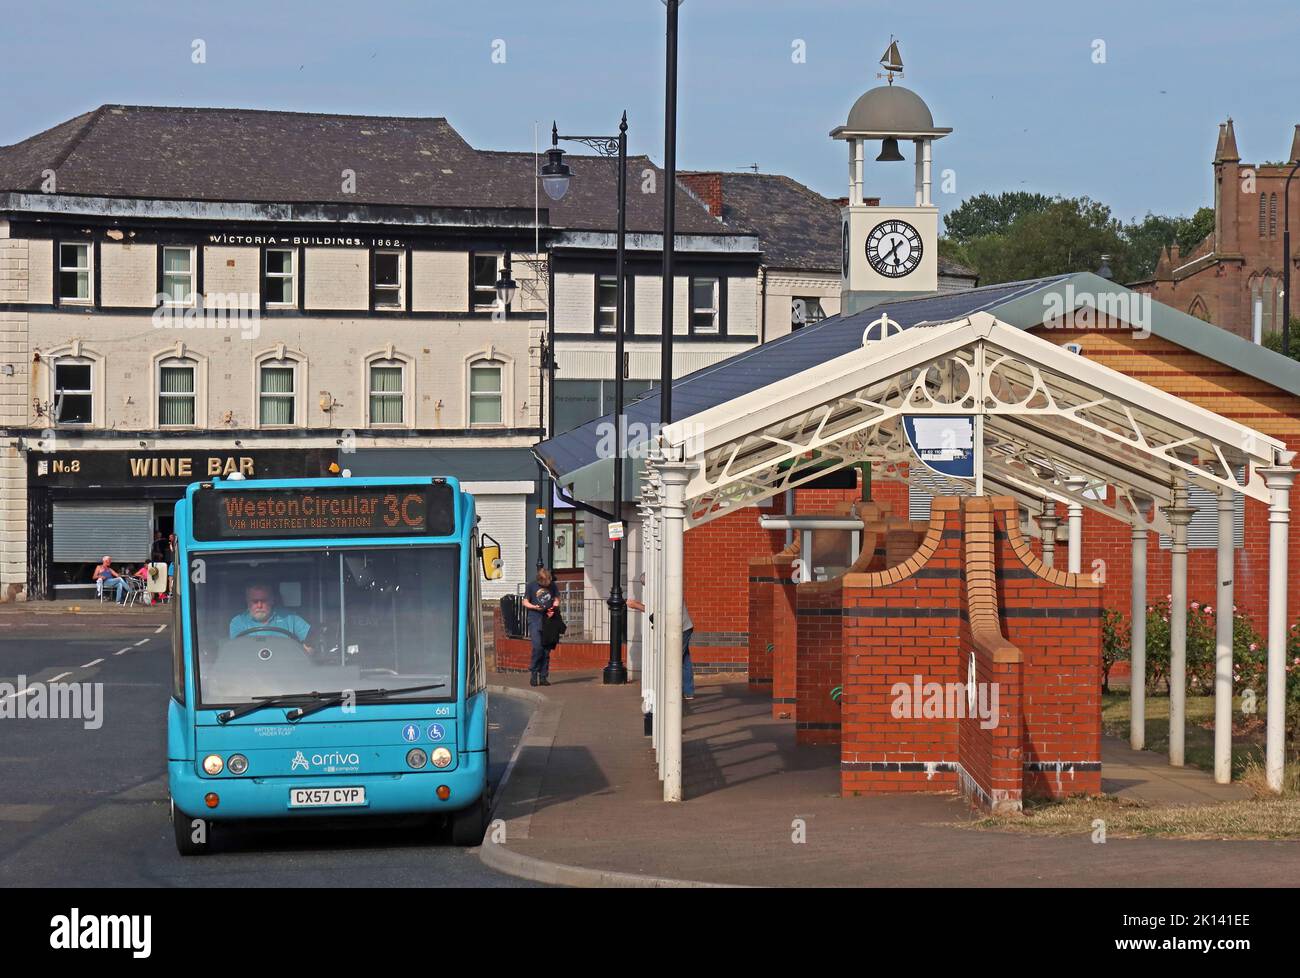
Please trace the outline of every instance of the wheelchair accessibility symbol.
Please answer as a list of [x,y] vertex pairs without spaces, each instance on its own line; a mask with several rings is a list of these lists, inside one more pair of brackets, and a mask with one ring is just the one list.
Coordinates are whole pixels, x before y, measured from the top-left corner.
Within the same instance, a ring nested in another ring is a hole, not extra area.
[[410,742],[417,741],[420,737],[420,732],[418,726],[414,724],[408,724],[403,729],[403,737],[405,741]]
[[443,740],[445,736],[445,730],[441,724],[433,723],[428,728],[427,733],[429,741],[437,742]]

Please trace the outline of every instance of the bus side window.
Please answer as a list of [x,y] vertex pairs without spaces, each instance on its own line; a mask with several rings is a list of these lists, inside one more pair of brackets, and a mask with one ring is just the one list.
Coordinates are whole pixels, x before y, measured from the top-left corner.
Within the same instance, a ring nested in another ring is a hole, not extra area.
[[180,593],[173,593],[170,597],[173,665],[173,696],[181,705],[185,703],[184,638],[180,613]]

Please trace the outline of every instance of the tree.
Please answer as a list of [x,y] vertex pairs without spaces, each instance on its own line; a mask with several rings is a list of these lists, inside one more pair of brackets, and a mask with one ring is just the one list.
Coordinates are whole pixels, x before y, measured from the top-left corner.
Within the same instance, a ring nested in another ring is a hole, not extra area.
[[997,197],[984,193],[969,198],[944,217],[946,237],[959,244],[990,235],[1005,233],[1020,216],[1043,211],[1052,203],[1053,199],[1043,194],[1020,191],[1000,193]]
[[[1300,361],[1300,319],[1292,315],[1290,322],[1288,355],[1294,360]],[[1282,337],[1280,331],[1264,333],[1262,339],[1262,345],[1276,353],[1282,353]]]
[[992,284],[1080,271],[1096,271],[1102,263],[1102,255],[1107,255],[1116,281],[1126,281],[1131,271],[1127,245],[1119,222],[1113,218],[1107,206],[1083,197],[1051,200],[1043,209],[1019,215],[1003,233],[988,234],[967,242],[963,250],[969,264],[979,273],[981,284]]
[[1134,221],[1125,226],[1123,233],[1128,244],[1132,267],[1132,280],[1141,280],[1153,277],[1162,248],[1177,243],[1184,257],[1194,250],[1214,230],[1214,210],[1210,207],[1201,207],[1191,217],[1148,214],[1140,221]]

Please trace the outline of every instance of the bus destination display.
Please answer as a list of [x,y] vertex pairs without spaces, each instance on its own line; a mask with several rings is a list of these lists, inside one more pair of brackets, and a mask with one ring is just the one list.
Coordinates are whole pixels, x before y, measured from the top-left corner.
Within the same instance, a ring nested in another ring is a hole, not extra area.
[[197,539],[220,540],[255,538],[278,538],[422,535],[450,535],[454,530],[454,492],[449,485],[387,486],[364,488],[314,488],[243,491],[204,489],[195,494],[194,535]]

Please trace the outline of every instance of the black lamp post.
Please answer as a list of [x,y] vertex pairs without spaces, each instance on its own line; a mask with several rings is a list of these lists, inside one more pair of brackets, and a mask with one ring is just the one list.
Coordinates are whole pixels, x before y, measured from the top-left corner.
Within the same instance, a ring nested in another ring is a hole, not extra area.
[[[563,161],[563,151],[557,146],[560,140],[580,142],[607,157],[617,157],[616,316],[616,328],[614,361],[615,383],[615,434],[612,514],[621,525],[623,501],[623,458],[624,424],[623,371],[625,319],[625,276],[627,117],[624,111],[617,136],[561,136],[553,123],[552,145],[541,171],[542,188],[551,199],[559,201],[567,192],[572,176],[571,170]],[[626,600],[622,585],[622,534],[612,541],[613,577],[608,604],[610,611],[610,660],[603,672],[603,684],[626,684],[628,677],[627,670],[622,660],[622,648],[626,617]]]
[[1290,184],[1300,166],[1300,160],[1291,160],[1293,164],[1284,186],[1284,222],[1283,245],[1283,292],[1282,315],[1282,354],[1290,357],[1289,346],[1290,301],[1291,295],[1290,285],[1292,260],[1291,256],[1289,223]]

